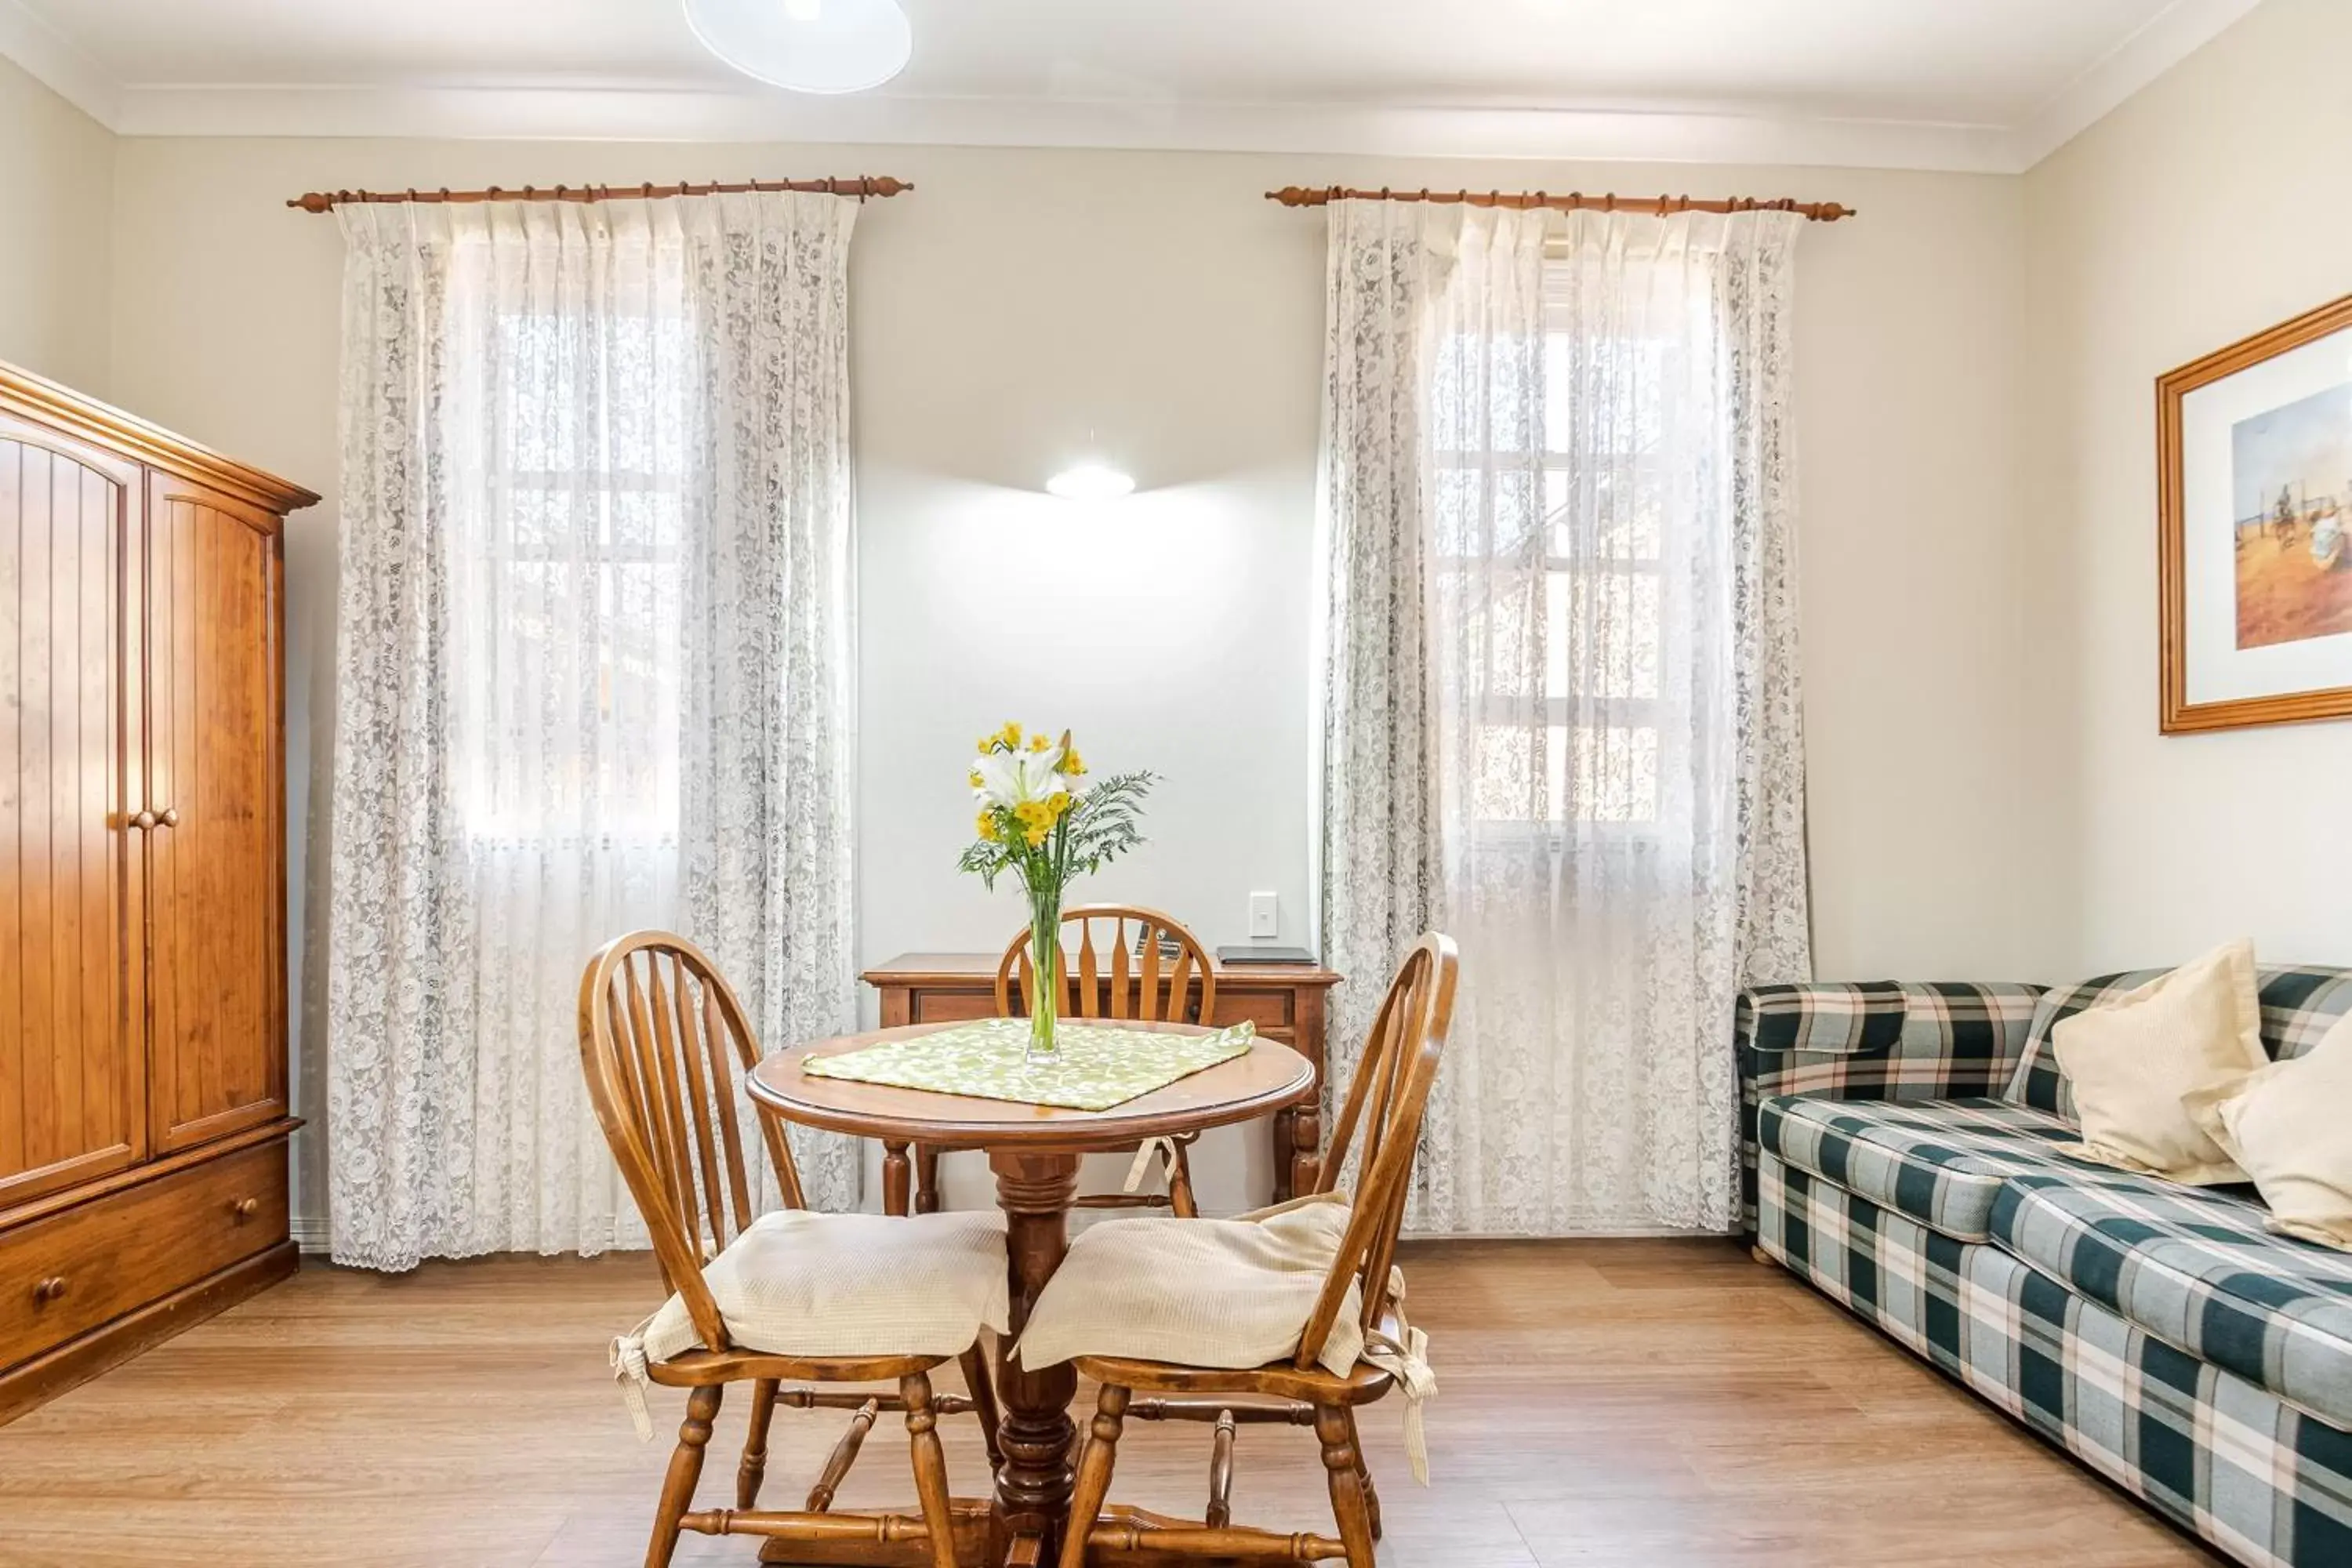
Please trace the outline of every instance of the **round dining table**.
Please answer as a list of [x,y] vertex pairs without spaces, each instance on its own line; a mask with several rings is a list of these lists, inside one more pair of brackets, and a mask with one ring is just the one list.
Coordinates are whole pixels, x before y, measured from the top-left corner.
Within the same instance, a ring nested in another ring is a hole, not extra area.
[[[1055,1562],[1068,1520],[1075,1478],[1073,1402],[1077,1374],[1068,1363],[1035,1370],[1009,1363],[1004,1351],[1018,1339],[1035,1301],[1066,1257],[1081,1159],[1086,1153],[1261,1118],[1295,1105],[1317,1090],[1316,1069],[1303,1056],[1275,1041],[1256,1037],[1249,1051],[1103,1111],[1091,1111],[887,1086],[809,1074],[802,1063],[963,1025],[930,1024],[867,1032],[800,1046],[766,1058],[747,1078],[748,1093],[762,1107],[792,1123],[896,1142],[987,1152],[1007,1225],[1011,1331],[998,1345],[994,1375],[1001,1411],[998,1468],[979,1563],[963,1551],[967,1568],[1024,1568]],[[1192,1025],[1087,1019],[1088,1026],[1190,1034],[1213,1032]],[[762,1560],[792,1563],[802,1549],[773,1541]],[[904,1563],[906,1551],[875,1543],[875,1564]],[[827,1562],[865,1562],[865,1558],[829,1556]]]

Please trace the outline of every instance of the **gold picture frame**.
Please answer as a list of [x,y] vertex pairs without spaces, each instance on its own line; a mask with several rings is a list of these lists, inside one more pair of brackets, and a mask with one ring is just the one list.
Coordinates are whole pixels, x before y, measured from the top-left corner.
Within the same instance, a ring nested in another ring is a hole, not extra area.
[[[2161,732],[2177,734],[2352,716],[2352,296],[2345,297],[2217,351],[2158,378]],[[2313,349],[2342,333],[2344,355]]]

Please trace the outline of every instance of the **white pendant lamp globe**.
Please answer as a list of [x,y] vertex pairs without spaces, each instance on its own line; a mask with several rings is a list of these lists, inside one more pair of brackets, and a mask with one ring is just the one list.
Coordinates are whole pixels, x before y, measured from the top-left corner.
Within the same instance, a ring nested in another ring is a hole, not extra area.
[[910,22],[895,0],[685,0],[686,19],[700,42],[722,61],[756,79],[797,91],[829,94],[856,92],[877,87],[898,75],[911,57]]

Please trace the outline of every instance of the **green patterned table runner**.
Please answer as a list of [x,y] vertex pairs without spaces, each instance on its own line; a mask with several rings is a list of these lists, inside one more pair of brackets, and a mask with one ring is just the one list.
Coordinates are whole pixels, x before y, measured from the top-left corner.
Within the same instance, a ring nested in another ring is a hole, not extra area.
[[811,1076],[1091,1111],[1105,1110],[1251,1050],[1255,1030],[1248,1021],[1210,1034],[1183,1034],[1062,1020],[1056,1029],[1057,1051],[1052,1060],[1032,1064],[1027,1060],[1028,1020],[991,1017],[833,1056],[803,1058],[801,1066]]

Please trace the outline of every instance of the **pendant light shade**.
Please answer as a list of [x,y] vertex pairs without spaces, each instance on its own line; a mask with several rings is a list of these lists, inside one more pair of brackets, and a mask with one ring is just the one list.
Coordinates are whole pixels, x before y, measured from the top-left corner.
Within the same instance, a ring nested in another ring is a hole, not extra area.
[[897,0],[684,0],[688,22],[699,40],[725,63],[761,81],[794,90],[815,93],[849,93],[879,86],[902,71],[911,54],[911,28]]

